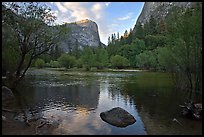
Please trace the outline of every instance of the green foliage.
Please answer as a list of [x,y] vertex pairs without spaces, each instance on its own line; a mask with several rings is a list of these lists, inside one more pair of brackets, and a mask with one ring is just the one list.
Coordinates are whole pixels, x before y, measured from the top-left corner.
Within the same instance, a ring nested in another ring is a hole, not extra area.
[[49,67],[55,68],[59,68],[60,67],[60,63],[57,61],[55,61],[51,60],[49,65],[51,66]]
[[167,44],[167,40],[166,36],[158,35],[147,35],[145,38],[145,44],[147,48],[147,49],[151,50],[157,48],[158,47],[162,47],[166,45]]
[[43,68],[45,65],[45,61],[41,59],[37,58],[39,59],[36,59],[35,63],[35,67],[39,68]]
[[103,48],[98,48],[97,50],[96,48],[95,62],[96,60],[95,66],[98,68],[102,68],[107,67],[108,63],[108,52]]
[[[172,58],[166,58],[165,62],[171,62],[171,66],[174,72],[177,74],[179,81],[177,80],[177,83],[181,82],[180,81],[184,81],[182,86],[181,84],[178,86],[188,89],[193,90],[191,89],[199,90],[201,89],[201,85],[202,79],[201,80],[202,66],[202,18],[201,20],[202,14],[202,5],[199,5],[193,9],[186,9],[186,12],[182,9],[174,9],[175,11],[170,14],[167,18],[167,25],[168,31],[169,33],[167,34],[169,41],[170,48],[169,53],[168,55],[172,55]],[[167,63],[166,68],[168,64]]]
[[141,23],[139,22],[138,26],[136,26],[136,31],[134,35],[136,37],[140,39],[144,39],[145,35],[144,29]]
[[81,58],[79,58],[76,62],[77,69],[78,68],[82,68],[83,66],[83,62]]
[[18,60],[17,60],[19,57],[20,56],[18,50],[17,51],[14,47],[13,49],[13,45],[11,45],[7,44],[7,45],[2,47],[3,52],[2,53],[2,69],[3,69],[12,73],[14,73],[17,65],[18,64]]
[[154,35],[158,34],[158,23],[154,17],[152,16],[151,15],[148,23],[149,23],[149,28],[148,28],[149,30],[148,34],[150,35]]
[[148,69],[152,68],[156,68],[158,64],[157,63],[157,57],[156,53],[157,55],[156,51],[149,51],[147,50],[141,53],[135,57],[136,62],[136,66],[142,68]]
[[59,62],[61,66],[67,68],[68,69],[74,67],[74,66],[76,63],[76,58],[73,56],[66,54],[62,54],[58,59]]
[[42,59],[46,62],[44,63],[49,63],[50,62],[52,58],[51,55],[47,54],[43,54],[38,57]]
[[89,47],[85,47],[85,48],[82,54],[81,59],[85,68],[87,69],[85,70],[90,70],[91,67],[94,66],[95,62],[95,57],[91,48]]
[[128,66],[129,66],[129,60],[128,59],[124,57],[119,55],[114,55],[116,56],[112,56],[110,60],[113,67],[117,68],[121,69],[119,68],[124,68]]
[[[2,30],[3,40],[2,45],[3,60],[3,64],[2,62],[4,73],[7,71],[11,72],[9,75],[13,77],[9,84],[11,88],[15,88],[25,75],[29,67],[32,65],[36,66],[40,68],[40,67],[44,66],[44,63],[38,59],[33,65],[33,61],[37,58],[41,58],[39,56],[45,53],[50,51],[52,47],[55,47],[60,41],[63,37],[66,31],[66,27],[63,25],[53,27],[49,26],[54,22],[56,18],[51,11],[51,9],[45,5],[40,4],[35,2],[6,2],[2,4],[2,24],[3,32]],[[47,61],[48,63],[50,59],[46,57],[41,57]],[[14,56],[16,61],[13,60]]]

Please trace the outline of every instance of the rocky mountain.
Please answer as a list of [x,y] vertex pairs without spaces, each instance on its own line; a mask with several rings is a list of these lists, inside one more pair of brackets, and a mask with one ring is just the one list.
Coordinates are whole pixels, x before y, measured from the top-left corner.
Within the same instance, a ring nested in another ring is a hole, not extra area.
[[137,20],[136,24],[133,30],[134,33],[136,31],[136,27],[140,22],[142,25],[146,22],[149,21],[150,17],[152,16],[156,19],[164,19],[169,12],[172,7],[179,7],[190,8],[196,5],[198,3],[196,2],[145,2],[144,6],[140,15]]
[[69,33],[66,39],[65,39],[61,42],[60,46],[64,52],[67,52],[71,50],[75,47],[78,46],[78,48],[82,49],[84,47],[88,45],[88,46],[95,47],[99,46],[101,44],[99,35],[98,31],[98,27],[96,23],[90,20],[86,19],[86,20],[77,21],[77,22],[68,23],[66,24],[69,29]]

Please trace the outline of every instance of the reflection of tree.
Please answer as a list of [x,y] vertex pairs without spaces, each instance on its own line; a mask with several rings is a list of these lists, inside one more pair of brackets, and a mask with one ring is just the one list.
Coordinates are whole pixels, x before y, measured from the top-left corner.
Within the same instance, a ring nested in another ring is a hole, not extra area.
[[127,95],[127,93],[123,91],[125,89],[123,88],[124,82],[122,80],[121,78],[119,82],[115,82],[114,84],[109,83],[112,85],[108,87],[108,92],[109,90],[108,94],[110,98],[111,97],[112,100],[117,100],[119,103],[120,99],[123,99],[126,106],[129,102],[133,102],[132,101],[130,97],[128,93]]
[[[98,105],[99,95],[100,92],[98,87],[96,84],[92,83],[89,82],[89,84],[84,86],[80,85],[74,85],[64,86],[64,85],[57,87],[59,86],[53,86],[49,87],[49,81],[50,81],[50,85],[53,81],[52,76],[45,77],[44,75],[42,76],[38,75],[40,76],[35,75],[37,76],[28,76],[24,81],[21,88],[22,92],[21,96],[25,99],[26,103],[23,107],[24,108],[38,109],[42,109],[46,107],[52,102],[56,105],[60,105],[62,106],[65,104],[69,104],[67,105],[83,109],[96,109]],[[42,84],[48,84],[48,85],[43,86],[39,86],[35,83]],[[60,82],[59,80],[55,79],[54,78],[54,83],[56,83]]]
[[[162,125],[163,127],[167,129],[171,127],[172,122],[171,122],[174,117],[178,118],[182,115],[180,115],[180,111],[178,106],[184,102],[187,96],[185,96],[184,92],[178,91],[177,91],[170,86],[163,86],[157,83],[159,81],[152,80],[152,81],[150,80],[149,82],[151,86],[145,85],[141,85],[136,82],[132,83],[124,83],[123,90],[124,94],[128,94],[129,96],[133,101],[134,105],[138,111],[138,112],[144,121],[145,124],[149,124],[145,126],[147,126],[152,127],[150,126],[155,126],[159,128],[158,125]],[[161,82],[164,79],[160,79]],[[168,132],[165,133],[169,133],[169,130]],[[154,81],[155,85],[153,82]],[[149,120],[147,121],[144,120]]]

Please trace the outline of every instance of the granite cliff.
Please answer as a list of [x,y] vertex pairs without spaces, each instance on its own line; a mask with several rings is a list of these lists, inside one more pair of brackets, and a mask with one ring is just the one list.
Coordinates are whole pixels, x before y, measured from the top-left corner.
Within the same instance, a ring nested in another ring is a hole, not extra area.
[[136,27],[140,22],[142,25],[148,21],[149,21],[150,17],[153,16],[153,18],[158,19],[156,20],[163,19],[164,19],[169,12],[173,7],[177,7],[190,8],[196,5],[198,3],[196,2],[145,2],[144,6],[141,13],[136,22],[136,26],[135,24],[133,31],[134,32],[136,31]]
[[95,47],[99,46],[101,44],[99,35],[98,31],[98,27],[96,23],[90,20],[87,19],[79,21],[66,24],[69,29],[69,33],[67,37],[63,40],[61,42],[60,46],[64,52],[67,52],[73,49],[75,47],[73,46],[78,46],[78,48],[82,49],[86,46]]

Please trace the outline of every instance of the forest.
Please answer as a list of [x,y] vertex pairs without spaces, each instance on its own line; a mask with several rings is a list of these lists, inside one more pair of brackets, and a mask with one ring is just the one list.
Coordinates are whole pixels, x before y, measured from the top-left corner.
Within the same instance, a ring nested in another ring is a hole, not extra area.
[[[47,32],[45,35],[45,28],[48,29],[42,24],[38,24],[44,29],[41,29],[42,33],[45,46],[48,45],[45,50],[34,53],[32,59],[29,59],[30,50],[25,51],[26,53],[21,57],[18,47],[21,43],[13,41],[19,41],[12,35],[10,35],[12,31],[17,31],[19,24],[12,24],[14,22],[18,22],[20,18],[9,18],[3,13],[3,29],[2,66],[3,66],[2,70],[3,74],[7,71],[13,73],[16,69],[18,63],[20,69],[21,70],[27,66],[31,66],[40,68],[45,67],[54,67],[52,68],[64,67],[68,69],[75,67],[90,70],[93,66],[98,69],[111,68],[129,68],[142,69],[154,71],[163,71],[172,73],[172,77],[174,80],[177,87],[184,89],[199,91],[202,91],[202,35],[202,11],[202,6],[198,4],[196,8],[189,9],[173,8],[164,21],[163,18],[159,21],[150,16],[150,20],[144,24],[138,24],[135,33],[133,33],[131,28],[130,31],[125,30],[124,34],[119,37],[119,33],[109,36],[107,47],[101,44],[97,48],[93,48],[88,45],[84,49],[80,49],[77,43],[69,53],[65,53],[57,46],[50,46],[55,44],[57,40]],[[31,30],[35,32],[36,27],[32,20],[24,20],[20,25],[24,25],[23,31]],[[47,16],[47,21],[51,23],[54,19],[54,17],[48,14],[44,13],[40,16]],[[25,36],[29,37],[29,32],[24,32]],[[24,58],[20,64],[17,59]],[[29,24],[31,21],[33,24]]]
[[[56,17],[48,6],[39,4],[38,2],[4,2],[2,5],[2,91],[2,116],[3,134],[32,134],[36,135],[53,134],[137,134],[141,135],[154,134],[202,134],[202,98],[202,3],[197,3],[197,5],[191,8],[172,7],[166,17],[160,20],[150,15],[149,21],[142,23],[137,23],[134,29],[125,30],[124,34],[114,33],[107,38],[108,44],[106,45],[100,42],[98,46],[87,45],[82,48],[77,41],[72,45],[65,45],[69,48],[69,52],[64,52],[61,47],[62,41],[66,39],[72,30],[65,23],[61,25],[55,23]],[[130,125],[130,129],[125,127]]]

